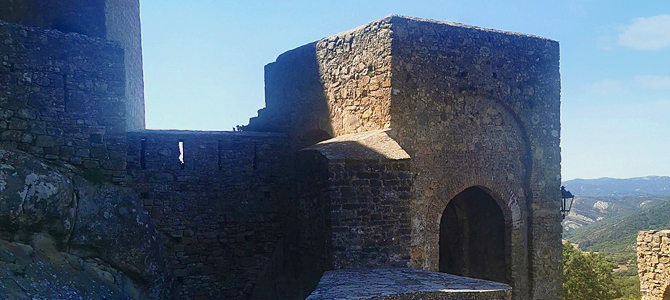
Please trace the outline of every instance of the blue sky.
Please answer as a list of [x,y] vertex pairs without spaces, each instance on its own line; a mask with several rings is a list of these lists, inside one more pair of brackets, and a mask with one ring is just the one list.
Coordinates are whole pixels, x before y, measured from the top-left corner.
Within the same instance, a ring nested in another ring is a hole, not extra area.
[[147,127],[157,129],[231,130],[235,125],[244,124],[264,105],[263,65],[274,61],[283,52],[330,35],[356,27],[391,14],[407,15],[539,35],[559,41],[561,46],[562,105],[562,179],[612,177],[622,178],[652,175],[670,175],[670,0],[633,1],[611,0],[484,1],[480,0],[438,1],[325,1],[299,1],[141,0],[141,6]]

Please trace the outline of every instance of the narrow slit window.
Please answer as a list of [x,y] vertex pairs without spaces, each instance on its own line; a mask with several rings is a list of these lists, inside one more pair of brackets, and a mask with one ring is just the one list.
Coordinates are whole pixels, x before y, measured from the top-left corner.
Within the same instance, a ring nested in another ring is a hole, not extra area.
[[183,141],[179,141],[178,144],[180,154],[179,157],[181,169],[184,169],[184,152]]
[[141,169],[146,169],[146,138],[141,138],[140,141],[141,145],[140,158]]

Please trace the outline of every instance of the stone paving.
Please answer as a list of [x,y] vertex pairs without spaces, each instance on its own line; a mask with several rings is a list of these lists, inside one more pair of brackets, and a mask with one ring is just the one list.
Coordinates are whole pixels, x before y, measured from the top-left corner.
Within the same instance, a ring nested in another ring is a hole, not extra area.
[[352,300],[356,299],[393,300],[420,299],[427,300],[449,299],[447,300],[511,299],[511,287],[507,284],[429,271],[405,268],[385,268],[381,269],[355,269],[328,271],[322,277],[315,291],[306,300]]

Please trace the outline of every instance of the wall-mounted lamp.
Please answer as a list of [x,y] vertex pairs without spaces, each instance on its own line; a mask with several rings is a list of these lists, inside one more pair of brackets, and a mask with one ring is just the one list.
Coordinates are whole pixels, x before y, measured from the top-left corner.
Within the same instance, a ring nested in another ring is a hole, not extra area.
[[561,208],[560,210],[562,214],[562,218],[565,219],[566,215],[569,214],[575,196],[569,191],[566,190],[564,186],[561,186],[561,190],[562,200]]

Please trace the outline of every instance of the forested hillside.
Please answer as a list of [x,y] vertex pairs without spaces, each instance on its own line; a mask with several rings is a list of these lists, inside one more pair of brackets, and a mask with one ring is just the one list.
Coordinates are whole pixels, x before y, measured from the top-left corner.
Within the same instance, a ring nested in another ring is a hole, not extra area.
[[641,230],[660,229],[666,229],[670,228],[670,197],[663,200],[658,200],[661,204],[645,206],[645,208],[617,216],[612,216],[585,226],[564,233],[564,238],[568,240],[572,243],[578,244],[579,248],[584,251],[594,251],[604,253],[615,262],[622,264],[635,259],[635,247],[637,232]]

